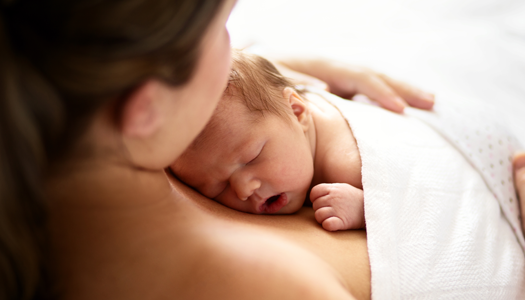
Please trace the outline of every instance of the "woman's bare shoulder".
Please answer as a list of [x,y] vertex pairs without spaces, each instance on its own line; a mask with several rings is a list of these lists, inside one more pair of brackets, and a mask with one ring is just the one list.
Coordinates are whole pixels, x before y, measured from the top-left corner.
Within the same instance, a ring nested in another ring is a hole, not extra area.
[[175,297],[179,299],[353,299],[336,271],[328,264],[308,251],[289,242],[277,235],[253,228],[242,228],[233,223],[203,213],[190,203],[172,203],[123,215],[96,214],[97,223],[64,228],[55,236],[65,241],[55,243],[56,251],[57,270],[63,279],[58,285],[68,288],[60,290],[64,299],[171,299]]
[[285,240],[278,236],[250,228],[245,230],[225,225],[217,225],[213,230],[205,229],[201,234],[200,242],[191,256],[184,259],[184,265],[178,264],[179,270],[187,275],[184,285],[177,289],[179,297],[183,294],[185,299],[198,299],[202,298],[227,299],[353,299],[336,273],[329,265],[311,253]]
[[297,283],[312,284],[309,280],[300,276],[318,276],[333,283],[323,285],[328,286],[342,282],[343,289],[350,292],[359,299],[370,299],[370,274],[365,231],[348,231],[333,233],[323,230],[315,220],[312,208],[304,208],[297,214],[285,216],[281,215],[271,216],[253,215],[232,210],[202,196],[176,180],[171,178],[177,193],[198,211],[199,215],[203,215],[207,225],[198,228],[199,233],[190,236],[202,236],[197,240],[206,242],[197,246],[201,249],[216,249],[204,251],[218,258],[213,261],[234,262],[216,269],[227,270],[235,269],[238,274],[256,274],[244,279],[265,282],[277,273],[298,280]]

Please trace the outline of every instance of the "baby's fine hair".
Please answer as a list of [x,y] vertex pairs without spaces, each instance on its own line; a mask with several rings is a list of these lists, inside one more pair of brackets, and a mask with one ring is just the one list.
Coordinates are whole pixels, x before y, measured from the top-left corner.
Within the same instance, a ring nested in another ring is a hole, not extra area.
[[[259,113],[263,115],[267,112],[287,118],[287,107],[286,102],[282,101],[284,88],[288,87],[295,88],[291,80],[282,75],[272,63],[263,57],[253,54],[244,52],[240,50],[232,50],[232,67],[229,78],[228,86],[225,91],[222,101],[228,101],[227,98],[237,98],[244,102],[246,106],[250,111]],[[302,92],[295,90],[300,94]]]
[[203,142],[212,140],[216,143],[220,142],[214,134],[213,129],[217,127],[223,120],[218,117],[223,108],[226,108],[229,101],[240,101],[247,107],[250,112],[254,113],[254,120],[262,116],[266,113],[274,114],[286,120],[290,120],[289,115],[287,111],[288,107],[285,100],[283,101],[283,93],[284,88],[289,87],[294,88],[300,96],[303,92],[295,89],[291,80],[282,75],[272,63],[263,57],[232,48],[232,63],[227,87],[216,109],[214,114],[206,126],[192,143],[188,149],[193,149],[200,148],[204,146]]

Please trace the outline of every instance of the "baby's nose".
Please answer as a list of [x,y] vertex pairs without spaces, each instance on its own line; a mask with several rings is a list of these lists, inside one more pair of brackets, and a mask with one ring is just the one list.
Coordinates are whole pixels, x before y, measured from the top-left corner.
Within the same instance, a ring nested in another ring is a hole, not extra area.
[[240,200],[245,201],[258,189],[261,185],[260,181],[256,179],[251,179],[253,180],[245,181],[244,183],[240,183],[236,190],[237,195]]

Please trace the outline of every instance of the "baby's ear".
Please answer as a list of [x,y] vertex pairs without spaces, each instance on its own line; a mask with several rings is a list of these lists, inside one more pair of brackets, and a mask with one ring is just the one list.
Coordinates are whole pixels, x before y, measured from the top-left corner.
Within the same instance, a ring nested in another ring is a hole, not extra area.
[[288,101],[288,104],[292,111],[294,115],[302,126],[304,130],[308,130],[309,123],[310,111],[304,99],[298,94],[296,90],[290,87],[286,87],[283,92],[284,99]]

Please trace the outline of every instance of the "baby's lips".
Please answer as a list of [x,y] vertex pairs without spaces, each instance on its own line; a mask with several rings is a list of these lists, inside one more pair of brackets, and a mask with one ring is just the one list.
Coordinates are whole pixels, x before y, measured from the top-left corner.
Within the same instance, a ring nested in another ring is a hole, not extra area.
[[258,214],[263,214],[265,211],[265,206],[267,199],[269,199],[269,197],[267,198],[263,198],[262,197],[260,201],[257,201],[255,205],[257,215]]
[[[285,206],[288,204],[288,197],[285,192],[277,195],[274,195],[266,199],[265,200],[260,207],[260,209],[261,213],[269,214],[273,214],[278,212],[279,211]],[[273,199],[268,205],[269,200],[274,197],[278,197],[277,199]]]

